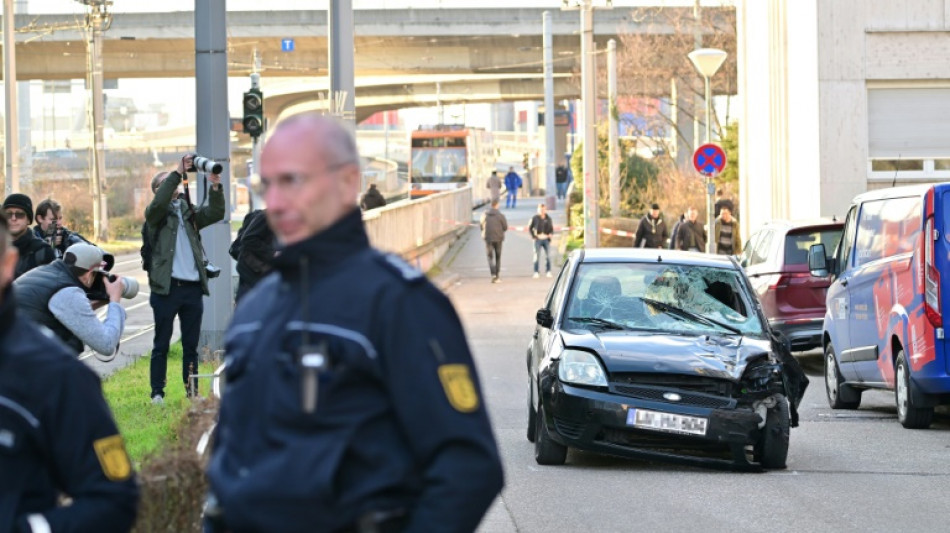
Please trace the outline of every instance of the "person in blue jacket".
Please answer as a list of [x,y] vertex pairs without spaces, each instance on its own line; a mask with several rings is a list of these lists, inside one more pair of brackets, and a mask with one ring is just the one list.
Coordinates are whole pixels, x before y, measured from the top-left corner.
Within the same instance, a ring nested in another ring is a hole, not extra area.
[[522,185],[522,178],[514,171],[514,167],[510,167],[509,170],[504,179],[504,184],[507,192],[506,199],[506,208],[515,208],[517,199],[518,190]]
[[[18,254],[12,246],[6,216],[0,213],[0,532],[37,533],[75,532],[128,532],[132,527],[137,513],[138,489],[130,461],[102,393],[99,378],[51,333],[18,316],[11,286]],[[70,505],[61,505],[63,495],[71,500]]]
[[503,486],[503,472],[473,360],[460,321],[450,301],[419,272],[395,256],[371,248],[356,201],[360,188],[359,157],[352,136],[336,120],[315,113],[288,117],[273,130],[261,154],[260,191],[267,205],[267,218],[280,244],[271,272],[244,296],[226,333],[226,381],[208,473],[211,491],[205,510],[205,531],[278,531],[282,532],[395,531],[472,532]]

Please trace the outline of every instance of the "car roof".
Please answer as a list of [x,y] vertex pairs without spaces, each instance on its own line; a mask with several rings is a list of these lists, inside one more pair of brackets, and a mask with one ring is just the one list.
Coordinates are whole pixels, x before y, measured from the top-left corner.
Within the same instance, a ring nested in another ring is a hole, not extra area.
[[878,189],[859,194],[853,199],[853,203],[859,203],[864,201],[903,197],[922,196],[929,190],[934,187],[948,186],[945,184],[937,184],[931,183],[929,184],[922,184]]
[[631,248],[596,248],[578,250],[572,253],[578,255],[578,261],[582,263],[648,262],[656,262],[698,266],[706,266],[723,268],[738,269],[729,256],[665,249]]

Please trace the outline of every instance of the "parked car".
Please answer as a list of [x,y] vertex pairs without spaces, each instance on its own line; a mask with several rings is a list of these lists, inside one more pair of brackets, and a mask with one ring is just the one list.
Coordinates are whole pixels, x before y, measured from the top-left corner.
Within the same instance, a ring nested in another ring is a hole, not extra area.
[[630,457],[748,468],[785,468],[789,442],[789,428],[797,424],[797,407],[808,381],[789,352],[774,342],[748,281],[733,257],[665,250],[607,248],[573,251],[536,316],[537,326],[527,354],[529,381],[527,438],[534,443],[536,462],[548,465],[565,463],[569,448]]
[[829,254],[833,252],[841,236],[843,221],[832,219],[809,220],[769,222],[754,232],[746,243],[739,261],[748,276],[771,327],[786,337],[794,351],[805,351],[821,346],[822,328],[825,311],[825,297],[830,281],[829,277],[818,277],[811,274],[808,268],[808,253],[811,245],[821,243]]
[[894,390],[898,421],[906,428],[927,428],[931,425],[935,405],[950,404],[950,351],[946,340],[942,316],[950,312],[950,304],[944,304],[943,296],[950,288],[950,183],[875,190],[856,196],[846,217],[842,240],[829,259],[823,244],[812,246],[809,256],[809,267],[816,276],[832,275],[832,282],[827,292],[827,309],[824,321],[825,383],[829,405],[835,409],[855,409],[859,407],[863,390],[875,388]]

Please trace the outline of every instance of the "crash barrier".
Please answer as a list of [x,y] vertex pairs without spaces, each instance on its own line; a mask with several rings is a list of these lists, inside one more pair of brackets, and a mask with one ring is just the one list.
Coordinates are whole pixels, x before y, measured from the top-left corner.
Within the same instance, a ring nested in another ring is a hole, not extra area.
[[435,265],[451,245],[473,220],[471,186],[458,189],[431,195],[421,199],[396,203],[364,212],[364,222],[371,244],[381,250],[398,254],[411,264],[424,272]]

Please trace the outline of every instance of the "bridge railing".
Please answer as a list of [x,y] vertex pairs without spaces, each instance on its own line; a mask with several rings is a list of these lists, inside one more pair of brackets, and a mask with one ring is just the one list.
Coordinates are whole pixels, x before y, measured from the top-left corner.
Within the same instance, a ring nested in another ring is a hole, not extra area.
[[460,189],[432,195],[423,199],[399,202],[364,213],[364,221],[371,243],[379,249],[396,253],[423,270],[427,270],[437,263],[448,247],[472,222],[472,195],[471,186]]

